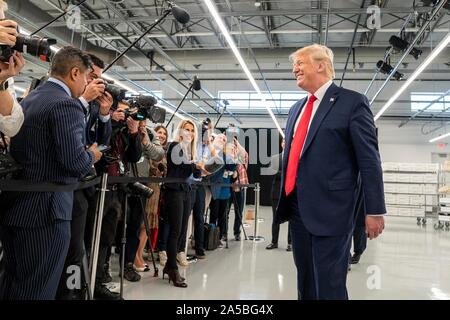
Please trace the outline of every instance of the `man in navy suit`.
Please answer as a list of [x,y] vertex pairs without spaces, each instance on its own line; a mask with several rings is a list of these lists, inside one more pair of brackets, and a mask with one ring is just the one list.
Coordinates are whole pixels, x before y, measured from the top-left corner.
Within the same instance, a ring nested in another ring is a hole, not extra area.
[[[20,178],[35,182],[50,182],[62,184],[74,183],[87,174],[94,163],[100,159],[101,155],[95,144],[86,151],[84,143],[84,116],[83,107],[78,99],[85,89],[91,66],[91,62],[88,56],[78,49],[71,47],[64,47],[52,59],[50,77],[47,82],[31,92],[22,102],[25,118],[21,131],[11,141],[11,154],[24,168]],[[70,225],[73,201],[73,192],[25,192],[23,193],[9,193],[2,205],[4,209],[0,218],[5,255],[5,271],[3,284],[0,289],[0,299],[24,299],[29,300],[54,299],[70,241]]]
[[279,223],[290,221],[294,260],[297,268],[298,299],[348,299],[346,281],[351,237],[353,232],[359,183],[362,185],[366,210],[365,215],[366,233],[371,240],[383,232],[385,208],[381,164],[374,120],[366,97],[356,92],[335,86],[332,81],[334,77],[333,52],[325,46],[315,44],[298,50],[291,55],[297,85],[308,93],[307,98],[300,100],[290,109],[286,127],[286,145],[283,156],[282,189],[278,206],[276,219]]
[[[90,53],[86,53],[92,61],[92,67],[87,79],[88,83],[82,95],[79,99],[85,110],[85,119],[86,125],[84,143],[88,146],[94,143],[101,144],[108,144],[112,131],[110,109],[113,103],[113,99],[111,95],[105,91],[105,84],[101,78],[104,67],[104,62],[98,57]],[[57,300],[83,299],[83,290],[68,288],[66,283],[68,278],[72,276],[73,272],[72,269],[75,265],[81,268],[82,264],[82,260],[85,252],[84,243],[84,239],[87,215],[90,207],[96,207],[96,198],[95,187],[77,190],[74,193],[74,201],[72,210],[71,233],[71,239],[67,255],[56,298]],[[105,287],[103,296],[110,297],[114,295]]]

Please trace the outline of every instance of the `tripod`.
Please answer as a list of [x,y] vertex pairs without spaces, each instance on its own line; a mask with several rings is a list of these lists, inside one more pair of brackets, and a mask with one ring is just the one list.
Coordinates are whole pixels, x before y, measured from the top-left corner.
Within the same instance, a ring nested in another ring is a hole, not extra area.
[[[145,209],[144,205],[142,201],[142,197],[150,198],[153,194],[153,190],[139,183],[135,183],[131,185],[135,188],[132,191],[128,185],[125,191],[125,198],[123,212],[123,223],[121,243],[121,269],[120,292],[120,296],[123,297],[123,288],[125,265],[126,238],[127,227],[128,211],[128,197],[131,195],[137,196],[139,199],[139,203],[140,209],[143,214],[144,225],[146,231],[148,244],[150,249],[154,270],[154,277],[157,277],[159,271],[155,264],[153,249],[151,245],[150,236],[150,232],[148,220],[144,209]],[[138,177],[138,172],[137,167],[135,162],[130,164],[133,176]]]
[[[236,198],[236,193],[232,190],[231,189],[232,197],[232,201],[234,205],[234,210],[240,222],[240,224],[239,228],[242,229],[242,230],[244,234],[245,240],[248,240],[247,235],[242,223],[242,215],[240,211],[240,206]],[[231,202],[229,202],[229,206],[226,211],[226,226],[225,230],[226,240],[226,249],[228,249],[228,232],[229,218],[229,214],[231,210]],[[241,190],[240,192],[242,192],[242,187]]]

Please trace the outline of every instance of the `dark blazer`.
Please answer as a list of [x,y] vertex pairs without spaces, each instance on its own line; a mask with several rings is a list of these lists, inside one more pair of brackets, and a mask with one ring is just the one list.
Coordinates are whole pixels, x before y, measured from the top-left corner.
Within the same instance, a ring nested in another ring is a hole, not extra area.
[[[353,91],[338,87],[332,84],[328,89],[311,123],[299,163],[296,181],[296,190],[299,209],[299,213],[305,226],[311,234],[318,236],[336,236],[348,234],[353,231],[358,193],[358,173],[361,178],[366,214],[382,214],[386,212],[385,206],[381,165],[375,125],[368,101],[365,96]],[[298,102],[290,109],[286,127],[286,147],[284,152],[280,199],[277,210],[276,219],[278,223],[287,222],[294,213],[288,209],[284,187],[285,176],[295,123],[308,98]]]
[[187,158],[178,142],[172,142],[168,144],[167,155],[167,178],[176,178],[185,179],[186,183],[165,183],[164,188],[166,189],[182,191],[190,191],[191,189],[188,179],[193,173],[195,177],[200,177],[200,172],[192,162]]
[[92,101],[89,105],[89,116],[86,123],[86,144],[90,145],[96,142],[99,145],[103,144],[105,145],[109,144],[110,138],[112,131],[111,119],[105,123],[100,120],[99,115],[99,109],[100,107],[98,102]]
[[[22,102],[25,118],[23,126],[17,135],[11,139],[11,154],[24,168],[20,178],[37,182],[50,182],[64,184],[74,183],[87,174],[95,160],[92,152],[86,151],[83,143],[85,131],[83,107],[78,99],[71,98],[60,85],[52,82],[47,82],[30,93]],[[24,227],[37,227],[47,225],[56,220],[71,220],[71,215],[73,200],[73,192],[26,192],[11,194],[1,221],[5,225]]]

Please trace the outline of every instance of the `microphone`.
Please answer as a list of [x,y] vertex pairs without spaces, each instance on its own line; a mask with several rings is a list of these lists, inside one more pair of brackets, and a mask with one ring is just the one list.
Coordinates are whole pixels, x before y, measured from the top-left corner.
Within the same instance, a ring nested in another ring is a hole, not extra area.
[[161,163],[159,163],[157,168],[159,168],[157,169],[161,172],[164,172],[165,168],[165,166]]
[[138,98],[138,104],[145,106],[153,106],[157,104],[157,100],[152,96],[148,96],[140,95]]
[[194,76],[194,79],[192,84],[192,88],[196,91],[202,90],[201,89],[201,85],[200,81],[197,76]]
[[190,17],[189,13],[185,10],[181,8],[174,4],[171,5],[171,10],[172,14],[177,21],[182,24],[185,24],[189,22],[190,21]]

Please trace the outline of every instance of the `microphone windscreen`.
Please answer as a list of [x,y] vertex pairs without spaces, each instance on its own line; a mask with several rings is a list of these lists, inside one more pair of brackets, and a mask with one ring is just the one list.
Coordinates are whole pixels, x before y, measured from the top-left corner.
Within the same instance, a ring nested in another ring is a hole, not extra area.
[[152,96],[146,96],[142,95],[138,97],[138,103],[141,105],[149,106],[153,106],[157,104],[157,100]]
[[201,83],[199,79],[198,80],[197,76],[194,76],[193,84],[193,88],[196,92],[197,91],[201,90]]
[[175,5],[173,6],[172,6],[171,10],[174,17],[179,23],[184,24],[188,23],[190,20],[190,16],[187,11]]

